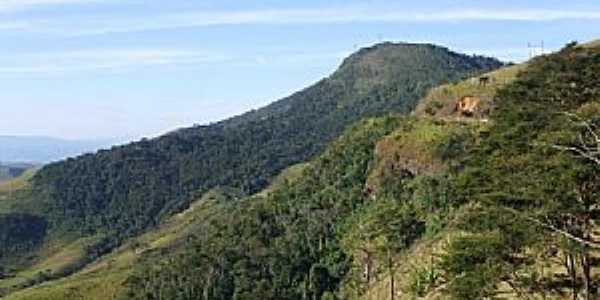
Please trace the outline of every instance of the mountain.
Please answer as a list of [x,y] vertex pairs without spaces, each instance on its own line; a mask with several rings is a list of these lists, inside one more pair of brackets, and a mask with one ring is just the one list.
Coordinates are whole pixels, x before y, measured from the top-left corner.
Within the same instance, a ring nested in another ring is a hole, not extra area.
[[304,90],[257,111],[215,124],[185,129],[151,140],[146,140],[51,164],[39,171],[33,179],[33,189],[36,195],[44,195],[43,202],[48,203],[50,222],[66,231],[76,231],[86,234],[107,230],[128,235],[155,225],[163,218],[187,207],[195,194],[201,194],[215,186],[227,186],[239,189],[246,194],[252,194],[267,186],[271,178],[286,167],[304,161],[318,153],[348,125],[364,117],[391,112],[408,113],[427,89],[443,82],[460,79],[466,75],[498,67],[500,63],[493,59],[460,55],[433,45],[395,44],[389,43],[362,50],[345,61],[333,75]]
[[[336,72],[312,86],[261,109],[211,125],[182,129],[160,137],[111,148],[50,164],[39,170],[29,183],[0,204],[1,261],[10,266],[10,274],[22,274],[0,283],[0,289],[13,290],[67,274],[111,251],[131,237],[158,226],[190,206],[193,201],[214,188],[223,187],[238,198],[256,193],[267,187],[275,175],[291,165],[305,161],[317,155],[349,125],[363,118],[390,113],[409,113],[427,90],[441,83],[454,81],[502,66],[498,60],[484,57],[462,55],[434,45],[385,43],[364,49],[346,59]],[[44,258],[50,259],[62,251],[58,245],[78,252],[67,256],[72,259],[45,263]],[[33,278],[27,268],[40,270]]]
[[[137,261],[133,272],[121,271],[130,278],[123,284],[116,283],[110,269],[103,269],[108,282],[123,289],[123,294],[132,299],[315,299],[598,299],[599,238],[600,172],[600,87],[597,74],[600,70],[600,48],[567,46],[557,53],[536,58],[522,66],[505,68],[485,75],[491,81],[484,86],[476,79],[436,87],[419,103],[424,109],[411,116],[394,115],[364,120],[350,128],[287,183],[233,205],[227,201],[217,201],[212,207],[189,212],[198,216],[210,211],[210,216],[192,222],[194,231],[185,233],[180,241],[163,245],[151,243]],[[460,103],[466,96],[475,99],[472,112],[462,110]]]
[[80,155],[84,153],[96,151],[101,148],[110,146],[112,143],[108,141],[86,141],[68,140],[39,136],[0,136],[0,161],[9,162],[25,162],[46,163]]
[[[42,248],[44,255],[23,271],[9,271],[0,288],[15,286],[22,290],[9,294],[6,299],[343,299],[486,299],[502,297],[509,299],[597,299],[598,274],[600,167],[597,150],[600,124],[600,88],[597,75],[600,71],[600,47],[567,45],[562,51],[465,80],[440,85],[423,94],[413,114],[388,113],[356,122],[306,162],[288,167],[262,192],[248,196],[238,187],[216,187],[196,195],[188,209],[164,218],[156,227],[123,242],[121,246],[105,256],[89,258],[105,235],[96,235],[74,240],[56,252],[50,245]],[[36,216],[14,213],[20,206],[12,206],[0,219],[3,224],[48,225]],[[20,226],[12,226],[24,234],[3,234],[15,245],[35,245],[38,237]],[[65,275],[82,265],[87,265],[72,275],[40,285],[34,284]],[[254,112],[244,117],[251,119],[262,112]],[[483,85],[478,78],[487,77],[489,82]],[[468,108],[460,104],[470,98]],[[36,198],[22,198],[26,202]]]
[[[64,281],[16,294],[10,299],[59,299],[65,295],[82,295],[89,298],[166,299],[483,299],[501,296],[510,299],[525,297],[550,299],[597,298],[594,289],[598,279],[598,241],[597,210],[600,191],[596,148],[600,116],[600,107],[597,74],[600,68],[600,47],[567,47],[560,52],[483,75],[490,83],[481,85],[477,77],[461,82],[442,85],[429,91],[412,116],[393,115],[363,120],[352,126],[311,161],[287,169],[267,191],[244,199],[234,191],[218,189],[210,191],[182,214],[176,215],[152,231],[130,241],[118,250]],[[469,114],[459,105],[465,96],[478,100]]]

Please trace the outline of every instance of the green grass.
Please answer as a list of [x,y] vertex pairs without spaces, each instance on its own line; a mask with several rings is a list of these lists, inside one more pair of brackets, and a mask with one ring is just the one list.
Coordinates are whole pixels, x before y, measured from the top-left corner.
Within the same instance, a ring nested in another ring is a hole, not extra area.
[[266,196],[286,184],[292,183],[301,178],[304,171],[309,165],[308,163],[300,163],[287,168],[279,175],[274,179],[268,187],[258,194],[258,195],[262,196]]
[[104,276],[85,276],[74,278],[69,277],[65,280],[43,284],[37,287],[17,292],[6,297],[7,300],[28,300],[33,299],[44,300],[73,299],[98,300],[105,300],[116,299],[121,296],[122,288],[128,275],[126,272],[120,273],[114,272]]
[[37,168],[28,170],[20,176],[7,181],[0,182],[0,213],[6,213],[13,212],[14,208],[17,204],[23,204],[23,201],[29,200],[27,196],[23,197],[23,193],[29,189],[30,185],[30,179],[36,174]]
[[37,255],[38,259],[34,260],[30,266],[15,274],[15,276],[0,281],[0,289],[4,289],[13,290],[33,279],[41,273],[44,273],[49,276],[62,276],[70,268],[79,266],[85,262],[86,256],[86,247],[96,242],[100,237],[90,237],[71,241],[53,240],[40,249]]
[[37,170],[31,169],[24,172],[21,176],[8,180],[4,181],[0,181],[0,201],[8,199],[11,194],[28,186],[29,185],[29,181],[34,175]]

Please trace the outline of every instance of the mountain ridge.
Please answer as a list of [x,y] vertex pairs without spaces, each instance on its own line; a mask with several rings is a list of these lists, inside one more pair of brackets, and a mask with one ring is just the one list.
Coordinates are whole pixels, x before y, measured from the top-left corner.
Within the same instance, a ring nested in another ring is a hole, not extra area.
[[47,163],[62,160],[67,158],[81,155],[87,152],[94,152],[101,148],[108,147],[116,142],[112,140],[72,140],[46,136],[0,135],[0,161],[7,162],[16,162]]
[[[478,69],[483,70],[500,66],[498,61],[485,58],[474,58],[453,53],[444,48],[429,46],[401,46],[398,50],[390,48],[391,43],[363,53],[383,56],[381,68],[388,80],[386,85],[359,83],[364,76],[350,72],[334,72],[335,80],[325,79],[310,87],[257,111],[253,114],[231,119],[235,124],[240,117],[244,126],[231,126],[231,121],[225,121],[210,125],[180,130],[158,138],[101,151],[96,155],[86,155],[74,160],[52,164],[38,172],[33,181],[35,186],[49,185],[54,187],[59,183],[52,177],[79,169],[77,174],[66,175],[72,178],[82,178],[87,169],[71,168],[70,165],[91,168],[89,164],[95,164],[101,162],[97,158],[105,159],[109,156],[135,155],[135,159],[139,161],[145,151],[149,151],[150,161],[143,163],[140,167],[157,159],[169,161],[177,165],[167,166],[180,174],[172,174],[169,178],[157,179],[168,181],[174,194],[188,194],[206,185],[232,185],[249,194],[255,193],[267,185],[270,178],[285,167],[305,160],[319,152],[329,141],[342,132],[345,126],[363,117],[388,112],[409,112],[423,92],[441,80],[456,79]],[[249,169],[237,169],[233,166],[223,165],[230,171],[219,178],[214,174],[198,176],[202,170],[213,168],[214,155],[227,158],[217,158],[240,164],[249,159],[258,162]],[[93,184],[60,179],[61,189]],[[250,135],[251,143],[262,141],[258,144],[249,144],[246,149],[239,148],[244,144],[231,140]],[[168,207],[155,208],[160,210],[178,210],[187,205],[186,200]],[[348,85],[360,85],[363,92],[357,96],[354,90],[348,90]],[[260,155],[266,148],[274,150],[275,156]],[[428,73],[421,71],[428,66],[435,66],[435,71]],[[473,65],[470,61],[479,60],[488,64]],[[56,195],[56,199],[65,199],[67,195]],[[340,74],[344,75],[344,81],[337,80]],[[410,71],[415,66],[419,67],[418,72]],[[463,68],[448,68],[459,64]],[[295,146],[284,146],[279,143],[288,143]],[[188,161],[179,166],[181,159]],[[249,153],[253,158],[241,153]],[[407,69],[404,64],[412,67]],[[432,84],[422,84],[428,81]]]
[[[341,70],[309,87],[259,110],[213,124],[180,129],[163,136],[114,147],[49,164],[37,172],[27,186],[12,194],[12,198],[0,203],[0,212],[8,210],[4,223],[33,221],[47,229],[33,240],[19,240],[5,249],[3,260],[13,264],[11,269],[20,270],[35,265],[36,253],[49,244],[63,243],[83,247],[83,261],[76,260],[72,265],[33,276],[27,274],[15,283],[7,283],[9,290],[37,283],[45,279],[64,276],[114,249],[127,240],[159,225],[171,216],[184,210],[205,193],[219,186],[234,189],[247,196],[266,188],[275,176],[289,166],[308,160],[317,155],[350,125],[363,118],[392,113],[408,113],[428,89],[441,83],[458,80],[470,75],[499,67],[503,64],[495,59],[457,54],[445,48],[429,45],[395,46],[389,44],[361,52],[371,61],[374,56],[378,67],[365,68],[346,63]],[[0,236],[15,237],[9,226],[0,229]]]

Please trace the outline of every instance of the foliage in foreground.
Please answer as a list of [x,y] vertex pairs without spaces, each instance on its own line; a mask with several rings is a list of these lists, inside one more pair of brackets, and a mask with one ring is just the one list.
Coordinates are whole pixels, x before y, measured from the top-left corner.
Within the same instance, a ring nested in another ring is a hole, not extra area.
[[[600,245],[590,236],[598,217],[597,210],[600,199],[600,165],[581,154],[598,145],[600,106],[600,54],[598,50],[568,47],[556,54],[536,59],[516,82],[499,91],[497,98],[498,106],[492,116],[493,122],[489,135],[470,158],[467,168],[458,182],[459,188],[469,200],[479,204],[464,221],[462,229],[471,233],[452,241],[443,260],[450,294],[459,300],[494,296],[500,284],[507,284],[516,295],[536,295],[543,296],[568,289],[575,299],[580,293],[587,299],[597,297],[591,271],[593,266],[592,253]],[[544,267],[554,260],[562,261],[568,280],[563,280],[554,272],[544,271]]]

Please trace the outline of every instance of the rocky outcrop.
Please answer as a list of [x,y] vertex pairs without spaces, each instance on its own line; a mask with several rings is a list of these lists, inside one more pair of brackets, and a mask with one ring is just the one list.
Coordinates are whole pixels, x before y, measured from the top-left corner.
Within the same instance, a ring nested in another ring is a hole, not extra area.
[[462,116],[467,117],[471,117],[481,112],[481,106],[482,102],[480,98],[475,96],[463,96],[456,104],[455,111]]

